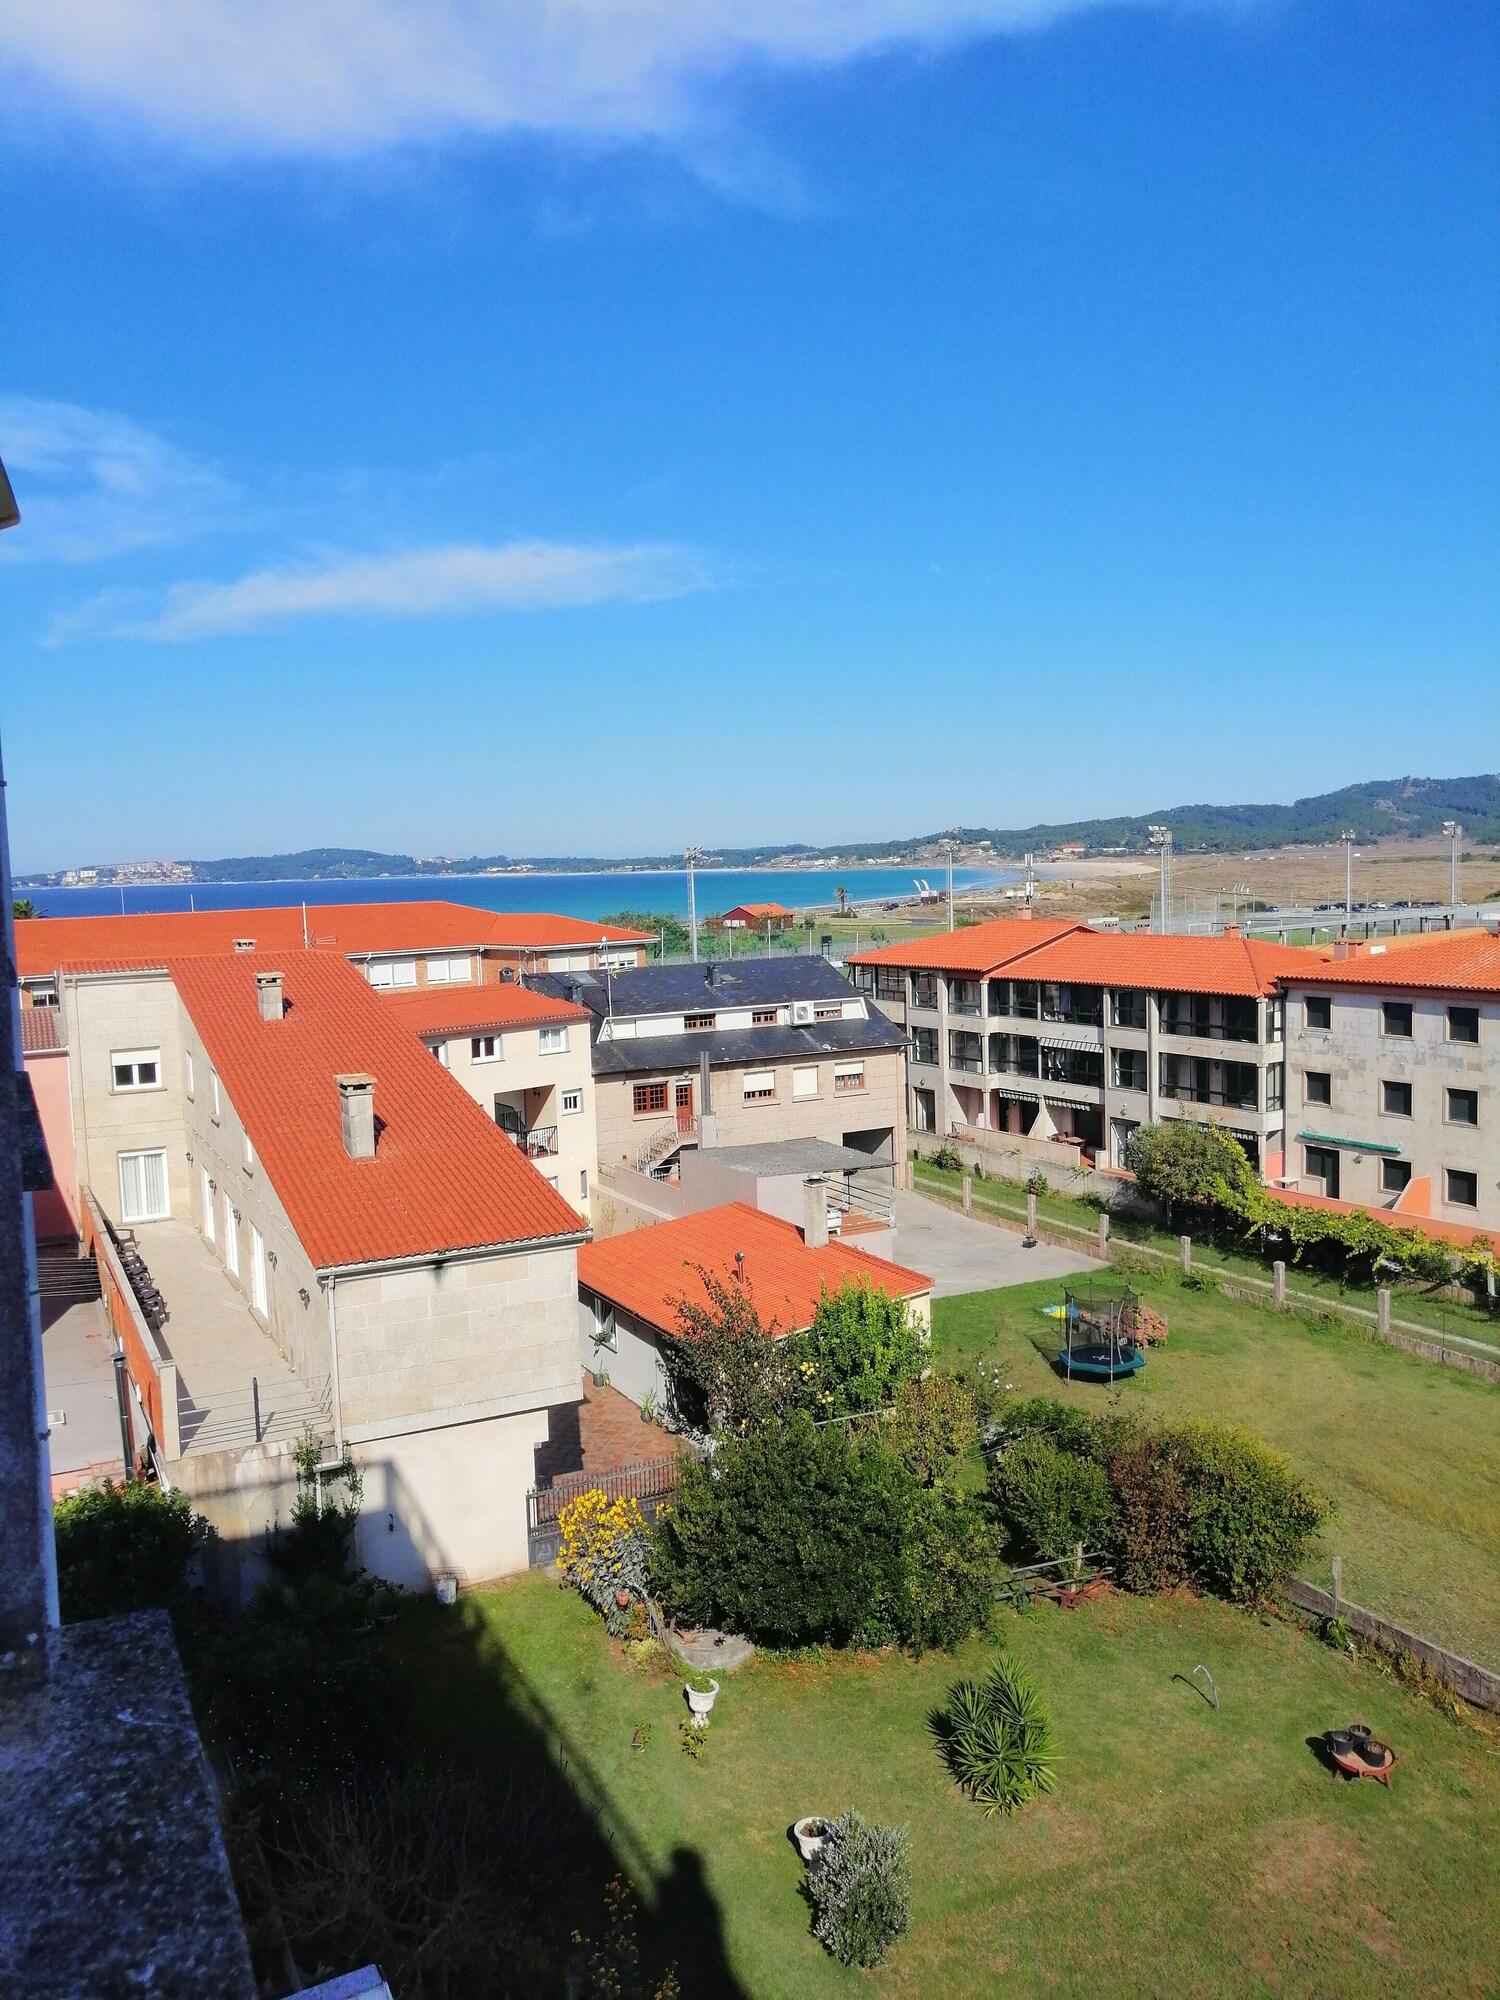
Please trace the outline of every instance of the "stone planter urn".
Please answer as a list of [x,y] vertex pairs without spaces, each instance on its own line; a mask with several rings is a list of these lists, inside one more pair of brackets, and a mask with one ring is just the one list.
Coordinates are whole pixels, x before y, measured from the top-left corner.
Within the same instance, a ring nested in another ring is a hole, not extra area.
[[708,1687],[705,1691],[688,1684],[685,1689],[687,1702],[697,1728],[706,1728],[719,1691],[719,1683],[715,1680],[710,1680]]
[[830,1823],[825,1816],[813,1815],[799,1819],[792,1827],[792,1837],[805,1864],[811,1864],[821,1852],[827,1840]]

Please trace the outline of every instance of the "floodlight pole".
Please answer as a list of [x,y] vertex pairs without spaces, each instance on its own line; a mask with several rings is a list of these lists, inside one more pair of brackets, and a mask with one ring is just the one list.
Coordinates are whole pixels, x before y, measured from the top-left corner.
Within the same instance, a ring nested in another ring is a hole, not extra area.
[[689,905],[689,920],[692,961],[697,962],[699,955],[699,940],[696,908],[695,869],[704,859],[702,849],[690,845],[685,851],[684,858],[687,872]]
[[951,834],[945,835],[940,843],[946,854],[947,862],[947,902],[948,928],[951,933],[956,927],[954,896],[954,856],[957,845],[957,827]]
[[1459,899],[1459,846],[1462,834],[1461,825],[1455,821],[1446,821],[1443,826],[1443,832],[1450,842],[1450,908],[1456,910]]
[[1148,830],[1149,843],[1158,849],[1160,858],[1159,929],[1163,934],[1169,930],[1170,862],[1173,836],[1171,828],[1163,825],[1149,825]]
[[1341,830],[1340,839],[1346,850],[1346,925],[1352,917],[1352,862],[1355,834],[1353,830]]

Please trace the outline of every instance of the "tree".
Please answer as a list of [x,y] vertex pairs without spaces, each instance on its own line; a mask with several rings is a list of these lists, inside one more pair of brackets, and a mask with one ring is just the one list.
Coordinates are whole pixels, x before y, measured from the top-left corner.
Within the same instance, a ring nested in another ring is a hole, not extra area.
[[680,1427],[697,1432],[741,1431],[758,1422],[785,1414],[794,1402],[800,1344],[779,1334],[776,1321],[762,1322],[750,1284],[721,1278],[701,1265],[694,1267],[706,1293],[702,1302],[684,1297],[677,1300],[678,1335],[663,1343],[662,1357],[667,1376],[668,1414]]
[[188,1564],[209,1533],[206,1521],[193,1513],[185,1493],[134,1480],[121,1484],[103,1480],[57,1501],[53,1514],[61,1614],[64,1622],[121,1614],[147,1608],[180,1609],[186,1601]]
[[836,1293],[822,1293],[798,1363],[806,1397],[813,1401],[815,1415],[826,1418],[854,1415],[887,1407],[902,1383],[915,1379],[925,1366],[927,1348],[922,1329],[912,1322],[906,1302],[870,1284],[847,1281]]
[[30,898],[21,897],[13,899],[13,915],[16,922],[35,918],[38,913],[34,903]]
[[925,1489],[952,1488],[964,1461],[978,1440],[979,1426],[975,1397],[970,1387],[954,1375],[936,1373],[903,1383],[897,1391],[881,1434],[885,1442]]
[[1256,1182],[1245,1151],[1234,1138],[1214,1125],[1179,1118],[1140,1126],[1130,1139],[1127,1161],[1141,1193],[1161,1206],[1171,1221],[1189,1210],[1216,1209],[1242,1212]]
[[691,949],[690,933],[685,923],[674,914],[645,911],[624,910],[602,918],[602,924],[648,932],[660,939],[663,952],[668,955],[686,955]]

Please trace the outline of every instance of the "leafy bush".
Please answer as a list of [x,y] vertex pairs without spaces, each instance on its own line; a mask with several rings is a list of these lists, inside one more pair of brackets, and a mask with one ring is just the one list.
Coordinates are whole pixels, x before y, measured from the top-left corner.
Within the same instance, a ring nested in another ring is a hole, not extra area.
[[1192,1422],[1174,1427],[1173,1437],[1180,1454],[1189,1491],[1188,1554],[1194,1580],[1203,1588],[1234,1601],[1263,1599],[1281,1579],[1296,1570],[1310,1541],[1330,1511],[1328,1499],[1302,1479],[1284,1456],[1241,1427]]
[[292,1451],[297,1472],[297,1491],[288,1525],[274,1528],[268,1547],[268,1558],[282,1579],[296,1584],[315,1574],[337,1581],[348,1579],[354,1567],[354,1540],[362,1503],[363,1483],[361,1471],[350,1462],[324,1471],[321,1467],[322,1443],[309,1425]]
[[1107,1536],[1112,1515],[1109,1481],[1099,1464],[1059,1447],[1043,1432],[1035,1431],[1008,1448],[992,1466],[989,1477],[990,1489],[1001,1517],[1015,1540],[1040,1561],[1055,1561],[1072,1555],[1081,1544],[1085,1550],[1097,1549]]
[[[632,1615],[643,1613],[647,1587],[647,1527],[638,1502],[632,1496],[608,1500],[600,1489],[591,1489],[563,1506],[558,1517],[562,1535],[557,1565],[562,1575],[604,1616],[610,1631],[618,1636],[649,1637],[649,1628],[631,1631]],[[622,1592],[632,1601],[622,1607],[617,1600]]]
[[870,1285],[850,1281],[834,1293],[823,1292],[797,1358],[802,1400],[820,1417],[840,1417],[881,1409],[889,1405],[901,1385],[917,1378],[926,1364],[927,1342],[923,1329],[912,1321],[906,1301]]
[[83,1488],[55,1503],[54,1528],[61,1615],[64,1622],[121,1614],[147,1608],[180,1609],[187,1595],[186,1573],[190,1561],[209,1533],[207,1522],[193,1513],[185,1494],[134,1479],[122,1484],[103,1481]]
[[662,1343],[669,1415],[677,1427],[699,1433],[740,1430],[785,1415],[798,1397],[798,1343],[779,1335],[776,1321],[762,1321],[750,1286],[697,1267],[705,1298],[677,1300],[678,1336]]
[[1118,1581],[1124,1589],[1149,1594],[1187,1582],[1191,1573],[1190,1526],[1191,1497],[1187,1473],[1171,1434],[1150,1431],[1130,1420],[1100,1426],[1103,1457],[1113,1496],[1111,1539]]
[[944,1141],[927,1156],[931,1165],[941,1171],[950,1172],[961,1172],[963,1167],[963,1160],[956,1147],[950,1142]]
[[959,1681],[950,1691],[948,1708],[933,1715],[930,1723],[951,1773],[970,1797],[983,1806],[986,1819],[998,1812],[1009,1814],[1056,1786],[1056,1751],[1050,1723],[1038,1692],[1023,1668],[1002,1655],[982,1682]]
[[973,1388],[961,1379],[942,1372],[900,1384],[882,1430],[882,1440],[924,1488],[950,1487],[979,1437],[979,1420]]
[[1233,1208],[1242,1202],[1255,1182],[1248,1158],[1239,1143],[1215,1125],[1184,1119],[1173,1119],[1139,1126],[1130,1139],[1126,1161],[1142,1194],[1163,1208],[1171,1219],[1187,1211],[1206,1208]]
[[985,1629],[993,1615],[996,1584],[1002,1567],[999,1530],[985,1512],[940,1490],[924,1491],[910,1518],[903,1545],[904,1595],[893,1621],[897,1637],[919,1651],[929,1648],[952,1649],[977,1629]]
[[807,1872],[805,1890],[814,1912],[812,1932],[834,1958],[845,1965],[874,1966],[882,1961],[893,1943],[910,1928],[910,1881],[909,1838],[907,1829],[874,1824],[851,1808],[832,1823],[823,1847]]
[[999,1401],[996,1406],[995,1415],[1003,1436],[1011,1442],[1036,1434],[1042,1435],[1062,1449],[1082,1456],[1091,1455],[1094,1434],[1093,1419],[1084,1411],[1043,1394],[1028,1398]]

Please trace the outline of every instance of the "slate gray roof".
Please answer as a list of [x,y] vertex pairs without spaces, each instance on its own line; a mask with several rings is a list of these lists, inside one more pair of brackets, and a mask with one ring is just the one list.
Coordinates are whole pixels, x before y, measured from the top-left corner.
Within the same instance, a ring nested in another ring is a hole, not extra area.
[[602,1017],[607,1011],[624,1016],[682,1013],[750,1005],[766,1006],[798,1000],[849,999],[852,990],[848,980],[821,956],[789,955],[767,959],[744,959],[625,969],[610,976],[608,997],[603,974],[586,972],[529,975],[526,982],[533,989],[576,1001]]
[[762,1177],[797,1174],[803,1176],[833,1172],[842,1173],[882,1167],[889,1173],[888,1163],[877,1161],[868,1153],[815,1138],[795,1138],[744,1145],[706,1148],[697,1157],[716,1165]]
[[702,1055],[707,1054],[711,1067],[726,1067],[904,1048],[906,1039],[902,1031],[873,1010],[871,1019],[829,1021],[794,1027],[788,1025],[725,1031],[700,1031],[679,1035],[653,1035],[615,1040],[595,1039],[592,1052],[594,1076],[678,1072],[698,1068]]

